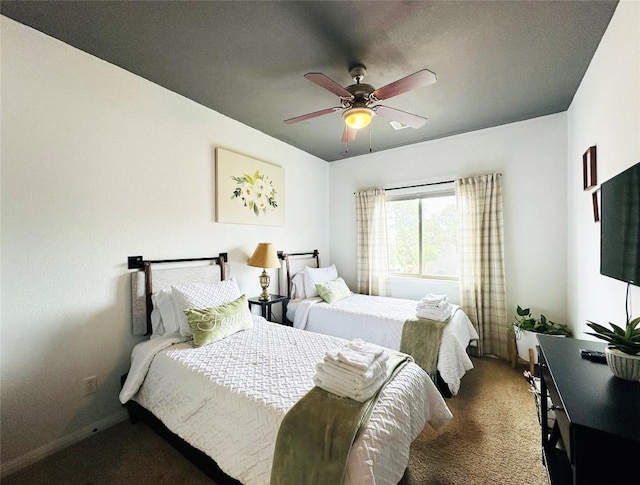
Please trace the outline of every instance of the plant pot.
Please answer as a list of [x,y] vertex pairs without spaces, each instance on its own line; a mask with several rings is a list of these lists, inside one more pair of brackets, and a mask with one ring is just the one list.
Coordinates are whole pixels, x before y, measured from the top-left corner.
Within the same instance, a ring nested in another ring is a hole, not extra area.
[[[515,333],[518,355],[523,361],[529,362],[529,349],[533,349],[534,364],[538,364],[538,356],[537,347],[538,343],[537,336],[540,333],[527,330],[523,330],[515,326],[513,328]],[[552,335],[559,337],[565,337],[565,335]]]
[[632,355],[624,353],[617,349],[606,347],[605,350],[605,355],[608,366],[613,374],[617,377],[631,381],[640,381],[640,355]]

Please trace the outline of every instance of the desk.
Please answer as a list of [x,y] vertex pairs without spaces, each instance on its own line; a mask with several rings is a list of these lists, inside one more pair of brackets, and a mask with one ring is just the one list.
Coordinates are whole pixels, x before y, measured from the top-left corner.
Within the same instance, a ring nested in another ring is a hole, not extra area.
[[577,485],[596,484],[634,483],[638,478],[638,461],[640,457],[640,383],[623,380],[613,376],[607,365],[593,362],[581,358],[580,348],[604,350],[604,343],[567,338],[560,338],[540,334],[538,338],[542,396],[549,392],[556,418],[553,428],[549,429],[547,423],[548,408],[542,405],[542,449],[550,483],[565,483]]
[[[286,312],[288,300],[286,296],[271,294],[269,300],[260,300],[259,297],[253,297],[248,299],[249,306],[250,310],[253,305],[259,305],[261,308],[261,316],[269,321],[273,321],[272,309],[272,305],[277,304],[282,304],[282,318],[283,322],[286,322]],[[280,321],[275,323],[281,323]]]

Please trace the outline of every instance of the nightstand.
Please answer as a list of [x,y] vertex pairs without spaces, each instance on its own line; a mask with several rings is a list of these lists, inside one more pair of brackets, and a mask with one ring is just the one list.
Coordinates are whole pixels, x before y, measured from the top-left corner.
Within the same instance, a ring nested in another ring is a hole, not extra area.
[[250,310],[254,305],[259,305],[261,308],[261,316],[273,322],[272,307],[275,304],[282,304],[282,318],[283,322],[274,322],[277,323],[282,323],[286,325],[291,325],[287,323],[286,313],[288,298],[285,296],[271,294],[269,300],[260,300],[259,297],[253,297],[248,299],[249,306]]

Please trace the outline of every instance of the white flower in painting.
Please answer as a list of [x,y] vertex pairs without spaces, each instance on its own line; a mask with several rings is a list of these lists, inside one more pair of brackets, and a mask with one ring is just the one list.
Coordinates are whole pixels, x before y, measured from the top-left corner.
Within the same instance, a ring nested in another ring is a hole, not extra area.
[[254,201],[256,197],[256,193],[255,189],[253,185],[249,183],[246,183],[242,185],[241,190],[241,196],[245,203],[245,205],[248,205],[249,203]]
[[258,193],[263,193],[267,187],[267,185],[266,180],[262,179],[263,178],[259,178],[255,180],[255,188]]
[[257,216],[268,211],[273,210],[278,207],[276,199],[276,191],[271,180],[267,176],[256,171],[254,175],[245,174],[242,176],[230,176],[237,184],[231,196],[232,199],[237,198],[242,202],[243,206],[248,208]]
[[263,195],[262,197],[258,197],[254,203],[258,210],[264,211],[267,207],[268,203],[267,204],[267,200]]

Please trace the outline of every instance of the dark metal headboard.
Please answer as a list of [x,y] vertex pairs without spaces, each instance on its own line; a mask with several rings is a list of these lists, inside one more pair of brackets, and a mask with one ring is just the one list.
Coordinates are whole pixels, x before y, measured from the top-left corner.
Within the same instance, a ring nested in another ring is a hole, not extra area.
[[141,256],[128,256],[128,269],[136,269],[144,273],[144,289],[146,317],[146,333],[143,335],[150,335],[152,330],[151,323],[152,302],[151,297],[153,293],[153,285],[151,265],[154,264],[192,262],[205,261],[211,261],[220,266],[220,280],[226,280],[225,267],[229,253],[221,253],[216,257],[189,258],[177,259],[153,260],[146,260]]
[[[315,259],[315,264],[318,269],[320,267],[319,252],[316,248],[315,250],[309,252],[289,253],[285,253],[282,251],[278,251],[278,257],[283,261],[284,267],[283,269],[286,274],[286,294],[289,299],[291,296],[291,282],[292,278],[291,269],[291,262],[290,258],[311,259]],[[281,282],[282,280],[285,278],[281,278]]]

